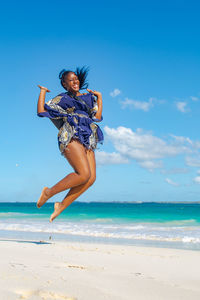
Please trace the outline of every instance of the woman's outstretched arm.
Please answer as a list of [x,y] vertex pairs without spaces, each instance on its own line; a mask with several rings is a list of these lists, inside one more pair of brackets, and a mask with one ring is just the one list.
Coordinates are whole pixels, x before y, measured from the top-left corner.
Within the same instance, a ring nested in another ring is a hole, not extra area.
[[45,101],[46,92],[50,92],[51,91],[46,88],[39,85],[37,86],[40,88],[40,92],[38,100],[37,109],[37,113],[47,112],[46,111],[44,107]]

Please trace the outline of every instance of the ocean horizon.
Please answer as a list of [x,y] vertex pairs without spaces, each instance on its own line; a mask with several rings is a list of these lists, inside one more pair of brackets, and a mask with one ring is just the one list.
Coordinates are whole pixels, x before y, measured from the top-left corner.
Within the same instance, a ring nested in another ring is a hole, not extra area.
[[48,221],[53,209],[54,202],[47,202],[42,208],[38,209],[35,202],[16,202],[0,202],[0,238],[18,239],[55,240],[78,241],[112,243],[134,245],[144,245],[166,247],[200,250],[200,207],[199,202],[118,202],[114,201],[104,202],[85,202],[75,201],[59,216],[51,223]]

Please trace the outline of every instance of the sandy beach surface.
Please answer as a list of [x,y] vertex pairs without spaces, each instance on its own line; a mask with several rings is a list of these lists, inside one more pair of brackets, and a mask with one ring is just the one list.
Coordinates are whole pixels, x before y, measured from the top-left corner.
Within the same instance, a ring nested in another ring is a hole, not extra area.
[[82,300],[138,300],[142,299],[146,300],[193,299],[191,300],[200,299],[200,252],[198,251],[134,246],[118,245],[81,243],[75,242],[41,242],[21,240],[10,240],[0,239],[0,300],[25,299],[51,299]]

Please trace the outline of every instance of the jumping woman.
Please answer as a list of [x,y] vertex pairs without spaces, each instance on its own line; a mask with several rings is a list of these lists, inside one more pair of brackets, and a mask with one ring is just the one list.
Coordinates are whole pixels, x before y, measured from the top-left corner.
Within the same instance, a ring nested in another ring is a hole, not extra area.
[[[87,88],[88,84],[86,80],[88,73],[88,68],[83,67],[81,68],[76,68],[75,72],[70,70],[61,70],[59,77],[62,87],[67,91],[62,93],[45,103],[45,97],[47,92],[51,92],[47,88],[39,85],[40,91],[37,108],[37,115],[40,117],[47,117],[51,119],[55,126],[59,129],[58,136],[58,145],[61,153],[67,160],[74,170],[60,181],[50,188],[44,187],[36,206],[39,208],[50,198],[56,194],[68,189],[70,189],[62,202],[55,202],[54,207],[54,211],[50,218],[50,223],[67,207],[93,184],[96,178],[95,150],[98,142],[103,143],[103,134],[100,128],[95,122],[100,122],[102,119],[102,97],[101,93]],[[78,90],[87,89],[88,93],[81,94]]]

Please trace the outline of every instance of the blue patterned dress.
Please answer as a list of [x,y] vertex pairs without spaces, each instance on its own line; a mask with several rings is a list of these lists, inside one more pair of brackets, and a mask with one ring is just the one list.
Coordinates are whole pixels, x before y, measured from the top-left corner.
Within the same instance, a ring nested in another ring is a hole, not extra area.
[[71,138],[77,139],[88,149],[96,150],[97,143],[103,143],[103,134],[100,128],[95,122],[100,122],[103,118],[101,120],[94,118],[98,108],[96,99],[92,93],[88,93],[74,98],[68,93],[62,93],[50,100],[45,103],[44,107],[46,111],[38,114],[39,117],[49,117],[59,130],[58,135],[58,145],[62,155],[64,154],[65,149],[71,140]]

